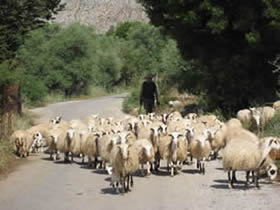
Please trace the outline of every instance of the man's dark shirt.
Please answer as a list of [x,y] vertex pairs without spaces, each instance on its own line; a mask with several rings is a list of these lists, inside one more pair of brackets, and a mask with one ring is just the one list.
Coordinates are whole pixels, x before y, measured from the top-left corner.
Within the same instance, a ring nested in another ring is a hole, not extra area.
[[153,99],[154,101],[155,97],[155,94],[157,94],[157,89],[155,83],[152,81],[145,81],[142,86],[142,93],[141,98],[149,99]]

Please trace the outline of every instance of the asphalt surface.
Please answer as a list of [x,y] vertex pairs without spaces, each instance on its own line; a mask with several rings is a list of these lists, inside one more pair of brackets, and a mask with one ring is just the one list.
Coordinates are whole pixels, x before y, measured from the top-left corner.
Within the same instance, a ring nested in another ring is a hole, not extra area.
[[[235,189],[228,189],[227,184],[227,174],[221,169],[221,160],[206,162],[206,175],[199,175],[194,165],[185,165],[181,173],[171,178],[167,172],[163,163],[159,174],[154,174],[148,177],[143,177],[136,175],[134,180],[135,185],[131,192],[121,195],[115,193],[109,185],[110,177],[104,171],[90,169],[80,163],[80,159],[76,157],[76,162],[71,164],[65,164],[59,161],[55,163],[49,160],[49,155],[45,154],[41,154],[28,157],[27,163],[22,165],[5,179],[0,181],[0,210],[84,210],[137,209],[141,210],[146,209],[155,209],[159,210],[170,209],[232,209],[236,210],[243,209],[259,209],[280,210],[280,184],[271,184],[265,179],[260,181],[261,190],[255,189],[253,185],[248,189],[244,189],[244,183],[240,182]],[[121,111],[121,105],[124,95],[119,95],[97,99],[62,103],[50,105],[44,108],[32,110],[41,116],[37,122],[45,122],[54,116],[61,115],[65,120],[76,119],[81,119],[90,114],[98,113],[103,117],[113,116],[117,118],[121,118],[125,116]],[[244,172],[238,172],[237,177],[241,180],[245,180],[244,176]]]

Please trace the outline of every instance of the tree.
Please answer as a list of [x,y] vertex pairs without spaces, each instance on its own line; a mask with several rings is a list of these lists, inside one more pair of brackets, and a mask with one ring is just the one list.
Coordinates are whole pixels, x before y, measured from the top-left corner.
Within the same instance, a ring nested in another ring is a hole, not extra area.
[[280,43],[280,0],[253,0],[249,1],[229,0],[220,1],[216,0],[188,0],[172,1],[150,0],[139,0],[145,8],[153,24],[164,27],[164,32],[172,35],[177,41],[183,56],[186,60],[192,59],[199,64],[200,68],[196,70],[200,76],[196,82],[200,82],[202,90],[206,95],[210,110],[220,106],[225,112],[234,111],[239,108],[248,106],[253,101],[261,102],[271,100],[274,96],[277,84],[277,75],[273,74],[273,69],[268,62],[272,60],[279,51]]
[[5,60],[14,58],[16,52],[19,47],[23,42],[25,34],[31,30],[39,27],[43,25],[52,18],[52,15],[57,13],[58,11],[62,9],[64,5],[59,4],[61,0],[32,0],[34,1],[26,0],[2,0],[0,6],[0,63]]

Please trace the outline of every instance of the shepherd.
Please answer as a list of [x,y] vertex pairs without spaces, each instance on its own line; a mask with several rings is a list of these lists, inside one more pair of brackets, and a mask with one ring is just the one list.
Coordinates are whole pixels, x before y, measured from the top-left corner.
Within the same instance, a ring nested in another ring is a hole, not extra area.
[[150,73],[146,75],[145,80],[142,85],[140,95],[140,111],[143,104],[146,112],[146,114],[154,112],[155,104],[156,103],[158,107],[160,104],[158,97],[158,94],[157,87],[154,81],[153,82],[154,76],[154,74]]

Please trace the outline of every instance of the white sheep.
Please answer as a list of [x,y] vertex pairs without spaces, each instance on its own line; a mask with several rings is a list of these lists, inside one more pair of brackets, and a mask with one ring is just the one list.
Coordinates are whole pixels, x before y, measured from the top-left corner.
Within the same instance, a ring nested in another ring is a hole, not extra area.
[[119,139],[121,138],[116,134],[106,134],[108,135],[104,135],[97,139],[97,150],[98,154],[100,157],[102,161],[101,166],[101,168],[106,169],[108,172],[109,170],[107,164],[111,162],[110,161],[111,152],[113,148],[116,144],[120,142]]
[[204,160],[208,158],[211,152],[210,135],[209,131],[207,130],[203,131],[205,132],[193,134],[195,135],[194,136],[189,146],[190,153],[193,158],[197,159],[197,168],[199,169],[199,173],[205,174],[205,165]]
[[[139,168],[139,159],[137,149],[135,144],[130,145],[126,144],[118,144],[113,148],[111,156],[111,161],[113,169],[112,172],[112,177],[114,177],[115,178],[111,180],[119,180],[123,190],[123,192],[128,192],[133,185],[134,185],[133,178],[133,173],[137,171]],[[114,187],[114,182],[110,184]]]
[[171,172],[171,176],[175,176],[174,175],[177,171],[178,166],[179,162],[182,162],[186,160],[187,156],[187,146],[182,134],[177,132],[173,132],[167,136],[160,139],[159,146],[159,153],[161,158],[167,160],[168,169],[170,166]]
[[152,163],[155,161],[155,152],[153,146],[149,140],[145,139],[140,139],[135,142],[135,145],[138,151],[139,162],[141,165],[141,172],[143,176],[144,174],[144,164],[146,164],[147,171],[147,175],[150,175],[151,173],[151,171],[150,171]]
[[259,175],[259,170],[264,163],[268,155],[272,148],[280,149],[280,145],[278,140],[271,138],[267,138],[262,142],[257,143],[253,141],[249,138],[241,137],[243,139],[238,139],[241,138],[237,136],[229,141],[224,149],[223,156],[223,168],[228,171],[229,188],[233,187],[234,180],[231,176],[231,171],[246,171],[246,186],[248,186],[249,180],[249,173],[252,171],[256,173],[255,183],[257,188],[259,187],[258,181]]
[[237,119],[238,119],[243,123],[250,123],[252,120],[252,112],[248,109],[241,109],[243,110],[239,110],[237,113]]
[[[96,168],[97,166],[98,156],[97,145],[98,137],[99,139],[102,135],[102,133],[98,132],[94,132],[96,133],[89,133],[89,134],[85,136],[85,140],[81,146],[81,151],[83,154],[88,156],[88,165],[90,168],[93,164],[93,168]],[[94,162],[91,160],[94,159]]]

